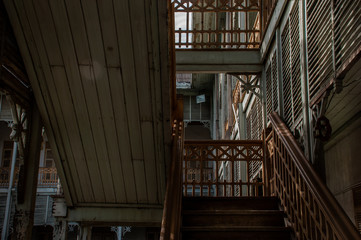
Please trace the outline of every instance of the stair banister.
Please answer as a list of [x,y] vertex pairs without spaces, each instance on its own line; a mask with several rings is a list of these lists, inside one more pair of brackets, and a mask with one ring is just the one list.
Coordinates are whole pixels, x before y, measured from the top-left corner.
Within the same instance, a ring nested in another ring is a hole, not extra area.
[[168,171],[167,184],[166,188],[162,220],[161,227],[160,240],[176,240],[180,239],[181,214],[182,198],[182,171],[184,140],[183,113],[183,99],[181,96],[177,96],[177,106],[174,112],[173,120],[172,133],[172,145],[171,154],[172,158],[169,165]]
[[281,199],[281,203],[285,209],[292,226],[295,230],[297,239],[329,239],[360,240],[360,235],[351,221],[327,187],[316,173],[311,165],[304,155],[301,149],[289,130],[278,114],[274,112],[269,117],[272,127],[272,138],[267,138],[270,140],[268,145],[272,151],[271,156],[271,170],[272,194],[277,196]]

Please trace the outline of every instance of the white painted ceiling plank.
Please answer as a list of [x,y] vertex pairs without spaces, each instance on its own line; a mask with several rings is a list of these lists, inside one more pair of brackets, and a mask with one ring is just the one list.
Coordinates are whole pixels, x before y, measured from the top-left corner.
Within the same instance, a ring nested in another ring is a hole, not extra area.
[[142,71],[136,68],[134,60],[134,48],[132,36],[132,31],[139,31],[131,28],[131,16],[128,10],[129,8],[128,1],[115,1],[114,4],[116,19],[119,48],[124,90],[125,95],[126,109],[127,113],[132,156],[133,159],[143,159],[143,154],[140,125],[139,112],[139,105],[138,101],[139,97],[137,94],[137,87],[135,79],[135,71]]
[[97,1],[98,5],[98,11],[100,19],[101,27],[102,31],[102,35],[106,60],[106,66],[109,68],[120,68],[120,63],[118,43],[117,32],[115,21],[115,14],[113,4],[113,0],[103,0],[101,1]]
[[[152,30],[147,28],[145,12],[150,10],[145,8],[144,1],[129,1],[130,8],[131,22],[133,41],[135,66],[137,67],[136,76],[137,88],[138,94],[141,125],[141,133],[144,153],[143,164],[137,162],[140,169],[135,168],[135,175],[142,175],[141,168],[145,169],[146,182],[140,184],[146,186],[148,195],[147,197],[149,202],[156,203],[157,197],[157,176],[156,168],[151,167],[155,165],[154,154],[155,143],[153,137],[153,127],[152,102],[150,80],[150,70],[148,62],[150,53],[148,47],[148,33]],[[144,148],[148,148],[146,154]],[[138,196],[142,193],[138,192]],[[138,181],[136,186],[139,186]],[[141,188],[140,191],[144,191]]]
[[[49,6],[48,1],[40,1],[35,4],[33,1],[31,1],[38,20],[38,23],[43,36],[43,43],[48,53],[49,64],[52,66],[55,65],[64,65],[62,57],[59,46],[57,35],[54,28],[54,24]],[[30,2],[29,0],[24,2]]]
[[153,132],[153,124],[150,122],[143,122],[142,125],[142,129],[143,141],[145,142],[144,147],[144,154],[145,156],[144,161],[146,182],[148,197],[148,203],[152,203],[155,204],[159,202],[158,189],[158,182],[157,180],[158,176],[156,163],[155,158],[155,146]]
[[[152,70],[150,76],[150,81],[152,96],[153,125],[154,141],[155,145],[154,149],[155,153],[155,166],[157,174],[157,190],[158,195],[157,197],[160,204],[163,203],[165,188],[165,177],[164,162],[165,164],[164,148],[167,146],[164,144],[163,121],[168,113],[163,112],[162,91],[162,81],[160,73],[160,55],[159,36],[158,13],[158,7],[155,1],[145,1],[145,15],[148,32],[148,49],[150,52],[148,61]],[[167,66],[167,60],[162,63]],[[169,81],[168,77],[165,81]]]
[[130,12],[132,33],[134,57],[134,64],[137,69],[136,73],[136,77],[138,96],[139,101],[140,121],[152,121],[152,106],[149,76],[150,71],[148,62],[149,56],[151,49],[148,50],[148,40],[147,31],[152,30],[147,28],[145,16],[145,11],[149,11],[149,9],[146,10],[144,4],[144,0],[134,1],[129,0],[129,6]]
[[[112,80],[117,81],[121,81],[120,75],[112,74],[108,71],[114,70],[120,72],[120,63],[118,46],[115,22],[114,11],[112,0],[105,0],[98,2],[98,11],[99,15],[102,40],[102,50],[101,55],[102,66],[107,67],[105,70],[107,75],[105,77],[104,81],[107,85],[105,87],[99,90],[99,92],[103,98],[103,111],[109,115],[103,115],[105,125],[106,135],[107,136],[109,157],[113,180],[114,178],[114,186],[117,202],[123,203],[127,202],[125,190],[123,172],[119,150],[119,143],[116,129],[117,129],[116,122],[120,120],[116,118],[115,112],[114,108],[121,104],[124,106],[124,99],[120,102],[113,101],[113,94],[119,95],[118,91],[114,94],[111,90],[111,78],[117,76],[120,78]],[[123,120],[120,124],[124,124]]]
[[[104,112],[101,109],[101,103],[99,102],[98,85],[103,83],[98,77],[95,68],[100,62],[96,60],[90,51],[91,47],[89,41],[95,36],[88,36],[87,27],[96,24],[93,22],[89,22],[89,19],[84,19],[87,11],[78,1],[66,1],[67,8],[70,21],[70,26],[72,30],[77,28],[77,31],[72,31],[73,35],[73,39],[76,46],[77,59],[87,59],[88,64],[79,64],[80,76],[79,82],[80,80],[83,86],[85,99],[87,104],[91,129],[88,130],[92,132],[96,155],[96,161],[93,162],[94,168],[98,167],[100,172],[103,188],[105,195],[105,202],[109,202],[113,203],[117,200],[115,198],[114,187],[107,148],[107,142],[104,133],[105,126],[102,120]],[[98,22],[98,18],[94,17],[95,21]],[[87,164],[91,164],[89,160]]]
[[[55,56],[58,52],[59,55],[61,51],[55,52],[56,47],[52,45],[50,50],[55,50],[47,54],[45,47],[46,45],[44,39],[49,39],[43,36],[45,30],[45,34],[52,32],[53,28],[46,25],[41,25],[44,23],[51,23],[52,18],[49,11],[42,12],[43,4],[37,5],[38,14],[35,13],[35,9],[29,0],[24,2],[28,18],[32,27],[34,30],[33,34],[38,51],[41,63],[41,68],[44,73],[44,79],[40,77],[38,79],[39,83],[45,91],[49,92],[50,101],[53,103],[51,109],[53,112],[55,120],[50,120],[59,126],[54,135],[56,138],[56,143],[60,152],[61,159],[56,159],[56,164],[58,168],[63,167],[67,173],[68,182],[71,183],[72,194],[74,201],[82,201],[83,197],[80,184],[77,170],[74,167],[74,161],[71,149],[70,148],[69,140],[66,129],[65,123],[72,124],[72,122],[64,121],[63,114],[60,103],[56,86],[55,87],[53,76],[49,64],[49,55]],[[56,34],[53,32],[53,39],[50,39],[51,42],[57,43]],[[59,64],[59,57],[61,60],[61,55],[57,57],[57,59]],[[91,190],[91,186],[88,184],[89,190]],[[72,171],[75,174],[68,174]],[[41,27],[45,28],[42,32]]]
[[[75,108],[78,121],[82,145],[79,151],[84,151],[85,155],[85,158],[91,178],[91,184],[93,188],[94,197],[96,202],[105,202],[105,196],[100,174],[100,170],[97,161],[94,143],[90,125],[88,112],[82,84],[81,84],[77,58],[76,58],[72,34],[64,3],[65,2],[59,1],[50,1],[51,8],[54,18],[55,26],[58,34],[60,45],[64,60],[65,67]],[[92,199],[84,199],[90,202],[95,201]]]
[[[4,1],[16,38],[19,45],[19,48],[22,55],[23,59],[29,78],[33,83],[33,88],[34,94],[36,98],[39,109],[43,113],[42,117],[44,122],[45,128],[49,130],[48,137],[55,142],[54,135],[52,129],[52,125],[50,122],[50,118],[45,101],[44,97],[36,80],[37,76],[35,69],[34,63],[32,60],[29,47],[32,45],[28,44],[23,31],[23,27],[18,16],[14,1],[10,0],[8,1]],[[63,169],[59,169],[58,173],[61,178],[64,179],[62,183],[63,184],[66,201],[69,207],[73,205],[73,200],[71,197],[69,190],[69,186],[64,173]],[[54,150],[54,156],[60,160],[59,152],[56,145],[53,150]]]
[[120,154],[120,160],[119,167],[116,167],[123,176],[125,182],[117,184],[116,185],[117,188],[119,184],[124,184],[126,195],[126,201],[129,203],[137,203],[137,198],[133,165],[131,157],[130,141],[128,127],[128,120],[126,114],[124,99],[124,91],[122,83],[122,78],[120,69],[114,68],[108,68],[111,93],[114,105],[113,104],[113,109],[115,114],[116,124],[116,129],[118,140],[118,146]]
[[136,186],[137,196],[137,202],[140,203],[147,203],[148,201],[147,185],[146,181],[145,170],[145,165],[143,160],[133,160],[134,171],[135,177]]
[[54,66],[52,70],[56,86],[58,92],[62,97],[62,102],[61,106],[63,110],[64,118],[66,122],[66,129],[69,137],[69,141],[70,147],[68,155],[68,161],[71,161],[71,169],[70,173],[73,175],[78,173],[78,176],[73,176],[74,178],[78,177],[80,182],[79,186],[82,190],[84,198],[78,201],[84,202],[94,198],[93,190],[91,184],[92,182],[89,173],[87,163],[85,159],[84,152],[78,149],[82,149],[80,133],[79,133],[75,110],[72,100],[72,97],[68,89],[69,89],[68,81],[66,81],[67,77],[65,67],[60,67]]
[[[44,70],[41,66],[41,60],[39,51],[45,52],[38,40],[34,37],[40,35],[39,30],[37,26],[32,26],[31,21],[28,16],[26,12],[30,10],[22,1],[15,2],[16,8],[19,14],[21,22],[25,25],[24,29],[28,44],[31,42],[30,47],[30,52],[35,63],[35,69],[37,76],[37,80],[39,83],[39,87],[47,106],[47,112],[49,115],[49,121],[52,122],[52,128],[55,136],[59,136],[59,128],[57,119],[54,113],[54,107],[53,100],[48,91],[46,84],[46,78]],[[53,140],[57,143],[60,156],[61,157],[63,150],[59,144],[63,141],[59,138]],[[76,201],[76,196],[73,196],[73,201],[77,202]],[[73,192],[75,191],[72,188],[69,189]],[[72,184],[71,182],[68,183]]]
[[[158,145],[162,147],[158,152],[159,156],[155,159],[160,159],[158,165],[161,178],[159,180],[161,203],[164,203],[162,198],[165,194],[166,184],[166,177],[167,163],[169,163],[171,158],[171,128],[172,130],[170,119],[171,110],[170,95],[170,82],[176,80],[170,78],[170,68],[176,66],[170,66],[170,50],[174,43],[169,43],[169,37],[168,32],[169,28],[168,24],[168,10],[167,1],[159,0],[150,0],[152,11],[151,17],[154,47],[152,48],[159,49],[155,52],[160,55],[154,59],[160,59],[155,62],[156,76],[159,74],[159,78],[155,76],[155,81],[160,81],[154,85],[162,87],[155,87],[157,99],[156,104],[162,114],[162,124],[158,124],[158,131],[164,135],[156,138],[162,142]],[[158,104],[160,100],[162,104]]]
[[[88,33],[92,59],[98,62],[94,67],[99,98],[102,112],[101,114],[104,124],[103,128],[107,141],[108,151],[111,150],[109,154],[110,160],[109,166],[116,161],[120,161],[119,153],[117,149],[117,136],[114,130],[115,126],[113,109],[113,105],[109,83],[108,73],[106,68],[107,64],[104,53],[105,48],[104,47],[102,31],[101,27],[99,23],[98,7],[95,0],[90,1],[88,0],[85,3],[83,0],[83,7],[87,24]],[[112,24],[106,24],[104,25],[103,31],[113,30],[113,35],[112,37],[116,39],[116,35],[114,23],[114,18],[112,19],[113,28],[111,30]],[[112,166],[108,168],[112,173],[117,174],[117,170]],[[125,193],[123,192],[118,192],[118,196]],[[108,10],[112,11],[112,6],[110,1],[110,9]],[[99,5],[105,5],[104,1]],[[115,191],[120,191],[118,187]]]
[[[152,100],[152,109],[153,123],[152,130],[146,129],[149,133],[143,135],[146,140],[144,142],[152,142],[153,146],[145,146],[145,156],[152,156],[151,161],[145,159],[146,169],[147,173],[148,195],[149,201],[156,201],[161,204],[164,198],[163,194],[165,186],[164,181],[165,180],[164,171],[160,168],[164,165],[165,157],[164,159],[163,122],[164,114],[162,107],[163,104],[161,94],[162,83],[160,77],[160,49],[158,43],[159,43],[158,12],[157,5],[148,1],[144,2],[146,29],[147,27],[147,41],[149,54],[148,55],[148,61],[150,70],[150,89]],[[150,170],[156,174],[150,179],[148,172]],[[166,62],[164,62],[165,66]]]
[[[63,89],[68,88],[67,95],[72,107],[68,112],[73,111],[76,129],[78,135],[80,152],[87,156],[79,160],[88,164],[85,168],[93,178],[88,182],[95,194],[94,198],[85,199],[84,203],[89,202],[115,202],[105,197],[115,194],[117,202],[140,203],[154,203],[163,202],[165,170],[164,166],[165,154],[169,155],[170,131],[168,48],[168,39],[167,24],[158,20],[166,21],[166,3],[156,0],[143,2],[135,1],[112,2],[117,10],[111,11],[111,0],[99,3],[105,9],[97,8],[95,2],[84,1],[79,15],[70,13],[77,1],[67,1],[67,10],[62,0],[50,1],[56,30],[45,34],[45,28],[51,29],[51,21],[43,24],[44,43],[47,53],[40,52],[44,65],[48,60],[51,67],[44,70],[46,75],[58,80],[44,84],[44,88],[53,89],[66,79]],[[93,76],[93,82],[89,85],[81,80],[78,64],[88,66],[81,66],[88,76]],[[100,147],[105,151],[96,158],[94,140],[103,138],[100,144],[113,143]],[[113,180],[122,185],[119,189],[115,186],[107,190],[107,194],[103,194],[104,185]],[[59,92],[58,96],[53,96],[48,104],[61,104],[65,94]],[[61,67],[62,60],[59,56],[57,43],[51,43],[58,34],[60,47],[66,68]],[[101,170],[93,168],[107,167],[107,177],[98,182]],[[63,118],[61,112],[66,110],[62,107],[54,109],[56,115],[60,115],[59,120]],[[96,124],[90,123],[88,119],[98,115],[102,119],[96,119]],[[62,135],[64,141],[72,136],[69,133]],[[158,4],[162,5],[161,18],[158,13]],[[59,123],[62,131],[70,126]],[[85,14],[87,33],[85,29],[82,10]],[[95,134],[94,126],[99,127],[100,131]],[[115,32],[114,22],[111,18],[115,18],[117,32]],[[80,18],[80,25],[77,20],[73,20],[73,16]],[[92,65],[95,61],[100,62],[99,66]],[[67,153],[71,151],[69,146],[65,147]],[[93,17],[101,13],[99,27],[99,17]],[[48,16],[37,16],[42,20]],[[109,159],[109,165],[102,164]],[[156,20],[149,24],[149,19]],[[54,51],[48,50],[55,46]],[[129,16],[129,9],[133,12]],[[91,95],[96,100],[90,99]],[[87,86],[89,91],[85,91]]]

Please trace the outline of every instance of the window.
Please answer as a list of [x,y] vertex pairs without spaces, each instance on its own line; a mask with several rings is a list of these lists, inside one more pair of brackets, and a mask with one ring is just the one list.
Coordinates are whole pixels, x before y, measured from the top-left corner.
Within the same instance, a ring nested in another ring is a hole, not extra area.
[[[6,168],[11,168],[11,164],[13,152],[13,141],[4,141],[3,155],[1,163],[1,167]],[[16,163],[16,167],[19,167],[20,162],[19,153],[17,155]]]

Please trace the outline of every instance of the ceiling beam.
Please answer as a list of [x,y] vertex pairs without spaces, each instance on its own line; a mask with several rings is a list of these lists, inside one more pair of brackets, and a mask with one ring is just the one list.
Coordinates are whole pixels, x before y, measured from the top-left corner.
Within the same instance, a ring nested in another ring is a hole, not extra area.
[[77,222],[88,223],[94,225],[100,225],[105,224],[109,225],[113,224],[118,225],[141,226],[160,226],[163,212],[163,208],[131,208],[123,207],[125,208],[117,207],[78,207],[74,208],[68,208],[67,216],[65,220]]
[[238,72],[246,72],[250,73],[262,71],[262,67],[260,57],[260,51],[257,49],[237,49],[233,50],[176,50],[176,69],[178,73],[182,72],[197,73],[215,73]]

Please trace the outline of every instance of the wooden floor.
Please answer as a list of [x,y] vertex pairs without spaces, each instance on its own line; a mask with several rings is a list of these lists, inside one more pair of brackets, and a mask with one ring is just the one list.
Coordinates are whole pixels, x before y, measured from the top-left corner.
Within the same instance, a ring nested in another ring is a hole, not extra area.
[[132,206],[162,205],[165,186],[165,163],[169,158],[170,125],[168,57],[167,1],[129,0],[116,1],[106,0],[60,0],[48,1],[4,0],[6,6],[44,123],[55,158],[68,206],[103,206],[121,204],[132,204]]

